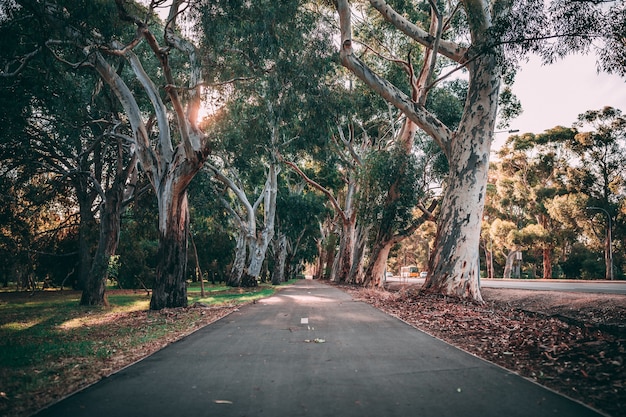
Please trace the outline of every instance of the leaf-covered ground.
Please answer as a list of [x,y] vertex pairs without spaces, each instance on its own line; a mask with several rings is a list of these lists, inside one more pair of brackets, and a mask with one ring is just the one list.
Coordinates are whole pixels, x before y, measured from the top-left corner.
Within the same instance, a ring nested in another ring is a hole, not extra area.
[[[626,416],[626,296],[598,295],[529,291],[483,289],[484,306],[430,295],[419,295],[416,288],[397,288],[387,291],[342,286],[352,295],[433,335],[476,355],[505,367],[616,417]],[[191,332],[220,318],[237,308],[234,304],[213,307],[197,304],[189,308],[149,312],[144,310],[121,313],[102,311],[102,315],[87,311],[71,313],[72,320],[65,320],[61,326],[72,327],[61,332],[67,336],[78,330],[81,340],[87,337],[93,341],[115,340],[100,347],[96,355],[59,355],[53,360],[20,369],[0,366],[0,416],[26,416],[45,405],[100,379],[156,351]],[[25,317],[9,318],[5,315],[0,322],[27,322]],[[5,293],[0,299],[0,306],[8,307]],[[142,338],[143,334],[156,337]],[[41,307],[36,310],[41,317]]]
[[485,304],[481,305],[434,295],[420,294],[417,287],[398,287],[385,291],[343,286],[354,297],[370,304],[434,336],[473,354],[504,367],[615,417],[626,416],[626,296],[510,290],[482,289]]

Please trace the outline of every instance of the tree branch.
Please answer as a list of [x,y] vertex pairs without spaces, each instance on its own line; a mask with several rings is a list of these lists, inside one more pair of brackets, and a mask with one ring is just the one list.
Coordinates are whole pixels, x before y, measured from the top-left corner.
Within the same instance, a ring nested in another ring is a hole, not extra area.
[[313,180],[308,177],[295,163],[283,159],[280,155],[279,159],[286,164],[305,180],[308,184],[322,192],[328,199],[334,207],[336,212],[341,216],[344,221],[347,221],[348,219],[345,213],[332,193],[332,192]]
[[440,40],[439,44],[435,46],[436,38],[398,13],[383,0],[370,0],[370,4],[389,22],[412,39],[426,47],[430,48],[456,62],[463,64],[466,60],[467,49],[453,42],[444,40]]

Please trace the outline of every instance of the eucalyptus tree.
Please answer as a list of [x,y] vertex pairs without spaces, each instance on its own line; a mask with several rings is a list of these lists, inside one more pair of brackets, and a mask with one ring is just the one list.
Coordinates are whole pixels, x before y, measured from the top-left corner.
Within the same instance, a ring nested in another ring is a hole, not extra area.
[[321,146],[319,133],[325,126],[323,115],[327,112],[328,89],[326,83],[329,71],[333,71],[331,39],[324,25],[319,24],[319,15],[298,1],[291,0],[278,2],[218,1],[205,3],[201,9],[202,43],[208,52],[209,72],[237,74],[240,81],[235,88],[224,91],[225,106],[222,113],[225,123],[221,129],[219,145],[209,167],[216,179],[227,187],[232,195],[228,204],[235,220],[241,229],[230,284],[238,286],[243,273],[245,283],[256,281],[275,232],[275,219],[281,155],[291,155],[306,147]]
[[[497,187],[500,193],[498,204],[502,214],[520,212],[523,218],[517,218],[519,230],[516,236],[516,243],[523,247],[540,251],[542,255],[543,278],[552,278],[553,255],[561,236],[562,224],[551,217],[549,207],[554,199],[567,193],[567,170],[569,162],[562,140],[571,134],[571,129],[557,127],[537,135],[531,133],[510,136],[499,152]],[[516,220],[510,216],[505,216],[506,220]]]
[[[598,110],[591,110],[579,115],[578,120],[574,126],[580,130],[568,138],[567,145],[574,156],[569,172],[572,191],[585,194],[588,199],[586,205],[589,209],[585,213],[603,226],[597,228],[604,231],[602,239],[605,251],[606,279],[612,278],[612,243],[623,244],[623,234],[618,234],[612,239],[611,235],[614,231],[607,228],[611,226],[617,230],[623,230],[623,219],[618,215],[626,204],[626,165],[624,161],[626,154],[626,118],[618,108],[606,107]],[[595,239],[595,233],[590,233],[590,238]]]
[[[420,91],[427,91],[433,86],[437,56],[468,71],[469,87],[463,115],[457,128],[451,128],[426,109],[423,103],[376,73],[357,56],[359,46],[352,34],[352,11],[348,0],[339,0],[337,4],[341,29],[340,53],[342,64],[372,89],[403,112],[410,119],[436,141],[447,158],[450,169],[438,219],[438,231],[435,247],[429,263],[429,275],[424,286],[426,290],[481,300],[479,285],[479,244],[490,151],[498,108],[498,100],[503,74],[514,66],[515,60],[529,51],[546,51],[546,58],[552,58],[563,52],[593,47],[596,37],[615,40],[622,53],[624,49],[621,36],[602,31],[605,26],[595,25],[592,29],[568,17],[605,15],[623,10],[624,5],[619,2],[608,12],[595,2],[554,2],[546,9],[541,1],[480,1],[397,3],[389,4],[383,0],[369,0],[370,5],[403,36],[407,36],[425,49],[431,59],[424,59],[422,84],[417,86]],[[427,25],[408,19],[415,5],[430,8],[431,23]],[[560,48],[548,50],[551,45],[541,43],[547,38],[563,36]],[[622,33],[623,27],[617,24],[613,27]],[[569,3],[580,3],[587,7],[575,5]]]
[[276,221],[277,237],[274,241],[273,249],[274,255],[274,264],[272,272],[272,284],[277,285],[293,276],[301,270],[305,262],[313,262],[317,255],[317,242],[321,234],[319,225],[329,210],[324,206],[324,198],[316,192],[307,192],[301,189],[300,181],[291,184],[286,181],[280,183],[287,183],[278,194]]
[[[105,304],[104,289],[109,259],[115,252],[119,235],[120,214],[124,203],[132,194],[129,190],[134,184],[133,178],[136,171],[129,145],[119,135],[115,120],[117,116],[112,97],[102,90],[97,74],[70,67],[50,50],[55,41],[54,25],[34,26],[34,21],[46,23],[55,6],[46,9],[35,3],[23,2],[8,9],[7,19],[0,24],[4,39],[9,39],[8,34],[18,32],[22,34],[20,42],[2,43],[7,69],[16,62],[24,62],[19,68],[4,75],[0,81],[5,88],[11,88],[15,97],[9,111],[17,113],[15,120],[23,122],[20,130],[7,135],[2,145],[4,161],[19,167],[20,176],[45,178],[49,189],[48,196],[52,199],[64,198],[70,214],[63,228],[53,228],[60,231],[74,228],[78,230],[78,261],[76,286],[84,291],[80,304]],[[72,212],[74,206],[78,206],[77,217]],[[67,103],[86,103],[77,106]],[[68,254],[57,254],[66,258]],[[52,246],[46,250],[52,253]]]
[[[301,169],[294,161],[284,160],[284,162],[310,186],[323,194],[334,211],[337,220],[339,233],[339,248],[333,262],[330,279],[339,282],[355,282],[361,260],[358,255],[360,230],[357,224],[357,194],[359,190],[359,171],[362,164],[362,158],[372,145],[371,139],[365,130],[357,134],[353,125],[349,125],[345,134],[343,126],[336,127],[338,134],[332,135],[333,139],[335,152],[331,159],[327,159],[322,169],[316,166],[306,169]],[[314,176],[306,171],[316,173],[319,178],[311,178]],[[330,180],[324,178],[327,173]],[[330,167],[331,173],[327,172]],[[339,178],[339,182],[335,181]]]
[[[201,64],[197,49],[192,42],[180,35],[178,23],[187,10],[181,1],[170,2],[166,22],[156,21],[152,8],[162,5],[162,1],[152,1],[147,9],[130,0],[84,5],[80,7],[70,2],[43,3],[29,0],[19,0],[19,5],[38,14],[44,23],[48,39],[44,44],[59,62],[65,63],[69,68],[92,70],[113,94],[122,110],[126,131],[121,133],[132,146],[143,171],[148,178],[157,197],[159,216],[159,263],[150,305],[151,309],[185,306],[187,301],[184,273],[186,266],[188,222],[187,186],[206,158],[209,152],[209,141],[198,126],[201,98]],[[159,68],[149,75],[147,67]]]

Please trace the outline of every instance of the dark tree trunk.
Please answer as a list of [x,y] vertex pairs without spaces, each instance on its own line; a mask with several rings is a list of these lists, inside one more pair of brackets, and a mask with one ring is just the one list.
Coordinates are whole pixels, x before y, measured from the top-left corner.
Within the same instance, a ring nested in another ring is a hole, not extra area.
[[82,192],[77,188],[77,196],[79,207],[79,213],[80,215],[78,231],[78,257],[79,261],[77,282],[72,285],[74,289],[83,290],[87,285],[90,270],[92,262],[92,236],[95,222],[93,214],[91,210],[91,200],[89,196],[86,192]]
[[93,260],[90,272],[88,276],[81,296],[80,305],[108,305],[105,295],[105,289],[110,259],[116,252],[119,240],[123,193],[123,184],[115,182],[112,186],[106,193],[105,202],[102,203],[100,211],[101,215],[99,237],[98,245]]
[[287,237],[283,234],[279,234],[278,238],[274,242],[274,270],[272,274],[272,285],[279,285],[285,281],[285,275],[287,252]]
[[161,220],[163,227],[160,231],[158,251],[158,264],[156,270],[157,279],[154,284],[150,307],[151,311],[166,308],[186,307],[188,303],[185,277],[187,262],[187,243],[189,224],[189,215],[186,189],[178,195],[172,195],[167,211],[159,216],[166,215],[165,220]]
[[329,280],[331,276],[334,263],[335,262],[337,237],[335,234],[329,234],[328,241],[326,245],[326,253],[324,269],[321,276],[325,280]]

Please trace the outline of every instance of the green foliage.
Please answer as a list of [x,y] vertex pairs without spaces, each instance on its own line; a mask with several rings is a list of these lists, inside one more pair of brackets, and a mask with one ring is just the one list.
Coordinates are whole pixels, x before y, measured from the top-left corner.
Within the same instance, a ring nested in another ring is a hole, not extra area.
[[122,219],[121,233],[118,251],[119,258],[118,282],[122,288],[141,288],[145,287],[151,288],[154,281],[157,262],[158,240],[156,200],[152,193],[147,193],[129,207]]
[[603,267],[602,258],[598,267],[595,253],[602,250],[607,222],[603,213],[591,213],[585,207],[592,206],[600,207],[611,213],[613,230],[613,246],[615,255],[616,271],[622,271],[619,267],[623,262],[619,249],[624,238],[623,218],[617,214],[626,200],[626,190],[624,186],[624,153],[626,149],[625,120],[618,109],[606,108],[595,111],[589,111],[580,115],[573,128],[558,126],[539,134],[528,133],[511,136],[499,153],[500,158],[494,178],[497,191],[496,195],[490,194],[486,211],[491,219],[496,218],[513,221],[519,230],[504,239],[495,239],[499,247],[512,247],[515,243],[528,251],[539,249],[549,249],[565,275],[569,277],[598,277],[604,275],[596,270]]
[[277,228],[281,233],[286,235],[293,246],[298,241],[298,246],[291,251],[296,253],[291,259],[292,266],[302,265],[306,262],[313,262],[317,254],[317,240],[320,236],[320,225],[325,217],[330,214],[330,210],[325,206],[326,198],[317,193],[311,192],[297,193],[281,188],[277,200]]
[[359,218],[363,225],[373,225],[371,240],[378,240],[384,236],[388,238],[395,232],[407,227],[413,219],[413,210],[423,192],[419,187],[419,178],[420,170],[416,157],[412,154],[407,154],[397,146],[388,151],[373,151],[368,154],[364,161],[360,179],[361,190],[358,197]]
[[[189,191],[191,224],[191,232],[195,241],[201,270],[211,280],[217,279],[222,282],[227,275],[229,265],[233,259],[235,244],[232,231],[229,226],[229,215],[219,198],[220,197],[210,182],[210,176],[205,172],[200,172],[194,179],[190,185]],[[195,263],[189,262],[189,274],[193,271]],[[189,256],[194,255],[189,252]]]

